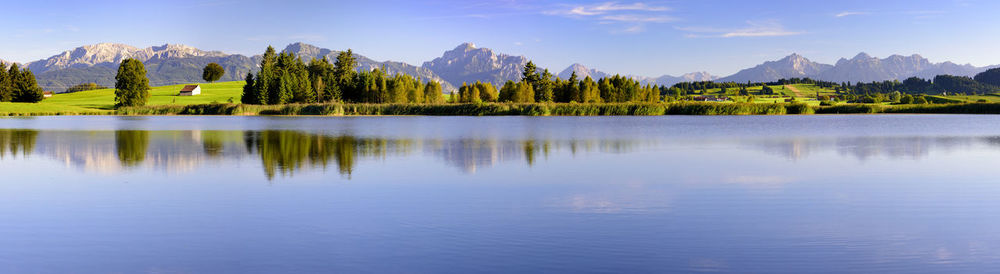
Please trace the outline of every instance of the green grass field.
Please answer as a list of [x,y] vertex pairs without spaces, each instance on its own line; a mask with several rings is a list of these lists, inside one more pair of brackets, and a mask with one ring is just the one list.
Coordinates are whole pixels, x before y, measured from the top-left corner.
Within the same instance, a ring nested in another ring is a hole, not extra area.
[[[821,95],[834,95],[837,93],[832,89],[827,89],[811,84],[795,84],[790,86],[792,86],[799,90],[802,96],[798,96],[796,97],[816,98],[817,92]],[[779,85],[768,86],[773,89],[776,95],[787,96],[796,96],[792,90]],[[704,95],[721,95],[721,89],[717,88],[715,89],[708,89]],[[752,93],[758,93],[762,90],[762,86],[748,87],[748,91]],[[739,89],[728,89],[729,92],[737,91]],[[701,95],[700,90],[697,95]]]
[[980,100],[984,100],[991,103],[1000,102],[1000,94],[989,94],[985,95],[972,95],[964,96],[966,95],[953,96],[955,95],[943,96],[939,95],[933,96],[928,97],[944,98],[950,100],[955,100],[955,101],[968,103],[979,102]]
[[[92,114],[111,113],[114,106],[114,89],[101,89],[67,94],[57,94],[38,103],[0,103],[0,115],[25,114],[49,114],[53,115],[68,114]],[[149,105],[179,105],[204,104],[216,102],[221,103],[227,103],[230,99],[238,103],[242,93],[243,81],[235,81],[233,82],[205,83],[194,83],[202,86],[202,94],[194,96],[177,96],[179,90],[185,85],[177,85],[153,87],[150,91]]]

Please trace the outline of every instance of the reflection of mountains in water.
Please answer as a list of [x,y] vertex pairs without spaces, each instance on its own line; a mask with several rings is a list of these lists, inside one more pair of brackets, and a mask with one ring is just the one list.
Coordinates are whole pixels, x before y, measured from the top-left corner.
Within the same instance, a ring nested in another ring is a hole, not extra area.
[[765,151],[766,153],[778,155],[794,160],[804,159],[815,153],[827,151],[834,151],[840,155],[852,157],[862,161],[884,156],[893,159],[918,159],[928,156],[931,151],[950,151],[958,149],[966,149],[978,146],[986,146],[1000,148],[1000,137],[842,137],[840,138],[798,138],[774,140],[758,140],[744,141],[746,145]]
[[406,156],[418,151],[441,159],[445,163],[473,174],[478,168],[492,166],[500,162],[524,160],[530,166],[540,157],[547,158],[550,153],[565,150],[574,153],[581,151],[595,151],[620,153],[632,151],[638,143],[630,141],[569,140],[534,140],[459,139],[455,140],[433,139],[397,139],[316,134],[299,131],[276,130],[268,131],[144,131],[130,130],[108,131],[64,131],[0,130],[0,156],[37,154],[46,156],[82,170],[113,173],[132,168],[144,167],[169,172],[187,172],[204,165],[226,160],[241,160],[248,156],[258,156],[269,180],[277,175],[291,176],[300,171],[315,169],[327,170],[333,165],[342,176],[350,177],[359,161],[367,159],[383,160],[389,157]]

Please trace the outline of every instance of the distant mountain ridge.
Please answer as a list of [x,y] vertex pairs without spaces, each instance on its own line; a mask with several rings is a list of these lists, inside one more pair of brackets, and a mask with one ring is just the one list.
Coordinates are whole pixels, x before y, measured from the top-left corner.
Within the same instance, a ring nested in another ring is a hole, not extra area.
[[[227,70],[221,81],[242,81],[246,73],[256,71],[261,57],[202,50],[189,46],[173,44],[141,48],[123,44],[101,43],[68,50],[45,59],[23,64],[35,73],[43,89],[60,92],[73,85],[91,82],[112,87],[118,64],[125,58],[135,58],[144,62],[152,85],[165,85],[201,82],[201,70],[208,63],[217,62]],[[656,77],[625,75],[636,79],[644,84],[667,85],[690,81],[743,82],[767,82],[785,78],[809,78],[837,82],[867,82],[889,80],[902,80],[913,76],[928,79],[941,74],[971,77],[978,73],[997,66],[978,67],[967,64],[961,65],[950,62],[933,63],[919,55],[894,55],[881,59],[861,53],[850,59],[843,58],[833,65],[814,62],[798,54],[792,54],[781,59],[764,63],[721,78],[706,72],[693,72],[678,76],[664,75]],[[479,81],[489,82],[498,86],[509,80],[518,81],[529,58],[500,53],[488,48],[479,48],[471,43],[464,43],[419,66],[393,61],[376,61],[358,53],[353,54],[359,63],[358,70],[385,68],[388,74],[403,73],[431,81],[441,82],[446,92],[453,91],[463,83]],[[304,43],[291,43],[281,51],[295,54],[307,61],[312,58],[326,58],[333,62],[339,51],[327,49]],[[616,75],[575,63],[555,75],[567,80],[574,71],[581,79],[589,76],[595,79]]]
[[124,44],[103,43],[79,47],[40,61],[28,63],[27,67],[35,73],[42,73],[53,70],[77,67],[106,66],[117,67],[123,59],[130,58],[137,59],[143,62],[156,58],[161,59],[170,59],[194,57],[224,57],[228,55],[218,51],[203,51],[193,47],[174,44],[167,44],[156,47],[139,48]]
[[774,81],[785,78],[799,78],[808,77],[827,70],[834,66],[813,62],[800,55],[794,53],[784,58],[776,61],[769,61],[754,67],[742,70],[733,75],[717,79],[721,82],[767,82]]
[[[680,82],[691,81],[712,81],[719,78],[707,72],[693,72],[677,76],[664,75],[657,77],[652,77],[628,75],[625,77],[631,77],[639,81],[644,84],[661,85],[669,86]],[[578,78],[583,79],[588,76],[596,80],[602,78],[614,76],[613,74],[606,73],[598,70],[589,68],[576,62],[575,64],[571,65],[556,75],[562,79],[567,79],[571,77],[573,72],[576,72]]]
[[146,66],[147,74],[150,79],[150,84],[155,86],[188,83],[201,82],[201,71],[206,64],[213,62],[218,63],[225,68],[226,73],[219,81],[234,81],[243,79],[246,73],[255,69],[255,63],[260,60],[236,54],[226,54],[219,51],[204,51],[190,46],[171,44],[142,48],[122,44],[103,43],[83,46],[44,59],[28,63],[25,65],[36,74],[39,84],[44,89],[60,92],[73,85],[92,82],[105,86],[113,86],[117,68],[121,61],[127,58],[140,59]]
[[919,55],[915,54],[909,56],[893,55],[883,59],[876,58],[862,52],[850,59],[841,58],[835,65],[824,64],[813,62],[797,54],[793,54],[777,61],[769,61],[755,67],[742,70],[733,75],[719,79],[720,82],[767,82],[790,78],[807,78],[835,82],[866,82],[896,80],[904,80],[911,77],[930,79],[938,75],[968,76],[969,77],[996,66],[976,67],[968,64],[960,65],[951,62],[933,63]]

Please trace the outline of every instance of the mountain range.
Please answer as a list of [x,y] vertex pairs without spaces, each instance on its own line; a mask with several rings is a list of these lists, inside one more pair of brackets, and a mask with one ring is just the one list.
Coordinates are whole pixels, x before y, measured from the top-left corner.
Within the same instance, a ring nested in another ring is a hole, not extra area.
[[876,58],[862,52],[850,59],[841,58],[835,65],[823,64],[811,61],[797,54],[793,54],[776,61],[770,61],[754,67],[742,70],[733,75],[721,78],[716,81],[725,82],[763,82],[774,81],[785,78],[807,78],[835,82],[867,82],[891,80],[902,80],[912,77],[931,79],[938,75],[973,76],[978,73],[998,66],[976,67],[969,64],[959,65],[951,62],[933,63],[920,55],[914,54],[909,56],[893,55],[883,59]]
[[[220,81],[241,81],[247,72],[255,72],[261,57],[202,50],[188,46],[171,44],[142,48],[121,44],[103,43],[75,48],[47,58],[25,64],[37,75],[39,84],[46,90],[61,91],[76,84],[92,82],[106,86],[113,86],[118,64],[125,58],[139,59],[145,64],[151,84],[155,86],[201,82],[201,69],[210,62],[220,63],[227,71]],[[767,82],[785,78],[808,78],[837,82],[865,82],[889,80],[901,80],[911,77],[932,78],[937,75],[971,76],[997,66],[979,67],[949,62],[933,63],[917,54],[908,56],[894,55],[881,59],[861,53],[850,59],[842,58],[833,65],[814,62],[798,54],[792,54],[779,60],[766,62],[725,77],[719,77],[706,72],[694,72],[678,76],[664,75],[655,77],[627,75],[645,84],[668,85],[688,81],[753,82]],[[529,59],[524,56],[514,56],[496,52],[488,48],[479,48],[471,43],[464,43],[419,66],[394,61],[377,61],[354,52],[359,71],[383,68],[390,74],[403,73],[427,80],[441,82],[445,91],[452,91],[462,84],[478,81],[490,82],[498,86],[509,80],[517,81]],[[281,52],[292,53],[306,60],[325,57],[332,62],[340,52],[303,43],[294,43],[285,47]],[[574,63],[558,73],[558,78],[567,79],[574,71],[581,80],[587,76],[596,79],[616,75]]]

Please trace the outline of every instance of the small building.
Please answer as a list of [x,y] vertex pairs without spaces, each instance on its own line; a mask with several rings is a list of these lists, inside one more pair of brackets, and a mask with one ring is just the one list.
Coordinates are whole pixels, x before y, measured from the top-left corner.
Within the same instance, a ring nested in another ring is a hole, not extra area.
[[700,96],[694,97],[694,101],[711,102],[724,102],[728,100],[729,100],[729,98],[725,96],[717,96],[719,97],[708,95],[710,96]]
[[201,91],[201,89],[199,85],[185,85],[180,91],[178,96],[190,96],[199,95]]
[[43,91],[43,98],[49,98],[53,96],[53,92],[49,91]]

